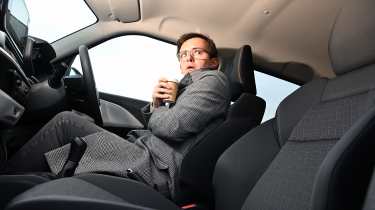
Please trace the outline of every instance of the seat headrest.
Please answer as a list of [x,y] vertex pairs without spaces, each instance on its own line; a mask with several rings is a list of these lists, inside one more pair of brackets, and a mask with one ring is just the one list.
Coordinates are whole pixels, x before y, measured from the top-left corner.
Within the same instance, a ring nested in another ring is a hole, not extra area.
[[356,1],[352,0],[347,2],[337,17],[331,33],[329,44],[329,50],[331,62],[334,70],[337,75],[340,75],[368,65],[375,64],[375,40],[374,36],[375,32],[375,12],[373,11],[375,7],[375,1],[371,0],[358,0]]
[[256,87],[254,75],[254,67],[252,57],[252,53],[250,45],[245,45],[238,49],[233,59],[232,63],[229,67],[225,69],[225,73],[227,76],[230,82],[231,96],[231,100],[234,101],[244,92],[249,93],[256,95]]

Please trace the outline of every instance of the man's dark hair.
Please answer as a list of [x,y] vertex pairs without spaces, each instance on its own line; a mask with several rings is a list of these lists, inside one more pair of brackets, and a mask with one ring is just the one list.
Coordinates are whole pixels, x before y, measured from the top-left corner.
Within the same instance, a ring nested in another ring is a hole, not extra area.
[[218,52],[215,44],[213,40],[207,36],[203,34],[197,33],[185,33],[187,34],[183,34],[177,41],[177,53],[179,53],[181,47],[184,42],[190,39],[195,38],[200,38],[204,40],[208,43],[208,48],[207,50],[210,57],[210,58],[214,58],[218,57]]

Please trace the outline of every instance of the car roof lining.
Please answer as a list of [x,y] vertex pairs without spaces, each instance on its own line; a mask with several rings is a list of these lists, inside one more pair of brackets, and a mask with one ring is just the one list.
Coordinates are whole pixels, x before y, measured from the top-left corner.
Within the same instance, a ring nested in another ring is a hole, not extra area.
[[[257,67],[267,73],[297,81],[306,81],[313,77],[335,77],[328,53],[328,45],[329,37],[334,20],[344,2],[338,0],[322,1],[324,0],[310,1],[287,0],[275,1],[251,0],[237,0],[236,2],[211,0],[201,1],[196,0],[186,1],[161,0],[157,1],[149,1],[139,0],[141,18],[138,22],[125,23],[114,20],[110,15],[112,10],[109,1],[85,0],[99,20],[97,23],[65,38],[57,41],[53,45],[59,58],[67,56],[77,49],[70,49],[65,46],[78,46],[82,44],[90,45],[123,34],[143,34],[174,42],[182,33],[194,31],[207,34],[214,39],[219,48],[230,48],[235,49],[245,44],[249,44],[252,48],[254,53],[254,61]],[[289,77],[296,73],[298,65],[313,71],[312,77],[311,73],[303,73],[293,78]],[[116,9],[126,9],[126,4],[115,4],[124,7]]]

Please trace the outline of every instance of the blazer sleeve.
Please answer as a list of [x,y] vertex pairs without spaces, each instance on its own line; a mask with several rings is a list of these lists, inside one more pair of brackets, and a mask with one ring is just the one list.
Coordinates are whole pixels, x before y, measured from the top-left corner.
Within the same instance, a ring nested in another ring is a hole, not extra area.
[[208,74],[191,84],[187,89],[177,100],[175,105],[171,108],[161,107],[155,108],[149,121],[148,127],[152,132],[155,135],[160,138],[175,141],[182,141],[200,132],[207,126],[209,122],[216,118],[225,116],[229,103],[229,89],[227,80],[224,75],[220,76],[213,74]]

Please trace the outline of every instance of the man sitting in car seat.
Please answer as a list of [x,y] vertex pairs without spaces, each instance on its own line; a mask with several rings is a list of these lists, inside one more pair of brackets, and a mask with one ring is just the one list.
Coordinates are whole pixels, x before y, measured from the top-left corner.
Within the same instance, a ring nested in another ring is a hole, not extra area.
[[175,178],[183,157],[197,141],[224,120],[230,101],[229,84],[225,74],[217,70],[219,62],[215,44],[209,37],[198,33],[189,33],[181,36],[177,42],[177,54],[180,64],[180,69],[184,77],[179,83],[176,101],[172,106],[165,106],[163,102],[171,98],[172,94],[172,83],[162,78],[158,82],[153,91],[153,102],[142,110],[145,115],[149,117],[147,130],[133,130],[127,135],[126,140],[101,128],[81,117],[71,112],[64,112],[57,115],[48,123],[9,160],[6,167],[8,172],[28,172],[51,171],[55,174],[59,174],[67,163],[72,140],[79,136],[86,143],[87,147],[77,166],[73,171],[74,175],[89,172],[102,173],[138,179],[157,189],[173,196],[175,188]]

